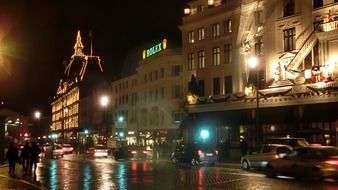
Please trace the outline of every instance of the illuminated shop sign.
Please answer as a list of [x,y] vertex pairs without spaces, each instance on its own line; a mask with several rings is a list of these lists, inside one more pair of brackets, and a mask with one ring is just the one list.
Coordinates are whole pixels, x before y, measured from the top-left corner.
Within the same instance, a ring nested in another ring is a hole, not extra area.
[[167,45],[167,40],[165,39],[163,39],[163,41],[146,50],[143,50],[142,54],[142,58],[145,59],[162,51],[166,49]]

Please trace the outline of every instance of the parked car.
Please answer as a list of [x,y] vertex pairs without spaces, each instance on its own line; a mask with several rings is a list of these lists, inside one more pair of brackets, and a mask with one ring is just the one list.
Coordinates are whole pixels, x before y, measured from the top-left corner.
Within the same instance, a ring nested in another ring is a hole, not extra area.
[[291,153],[294,149],[292,147],[288,145],[276,144],[264,144],[257,147],[246,155],[241,158],[241,168],[245,170],[249,170],[251,168],[265,168],[268,162],[268,161],[281,158],[286,155]]
[[271,138],[266,140],[265,144],[283,144],[288,145],[294,148],[297,147],[304,147],[311,146],[305,138],[301,138],[295,137],[285,136],[287,137],[277,137]]
[[96,157],[103,157],[107,158],[108,156],[108,150],[106,146],[102,144],[97,144],[93,147],[89,148],[88,152],[91,156]]
[[127,146],[122,146],[118,148],[113,151],[113,155],[115,160],[123,159],[127,159],[131,158],[131,155]]
[[218,159],[218,152],[216,149],[209,145],[193,144],[183,144],[178,146],[172,154],[172,162],[176,164],[184,163],[188,163],[192,165],[207,164],[214,165]]
[[63,144],[62,146],[64,154],[69,154],[73,153],[74,148],[73,147],[71,144]]
[[324,178],[329,177],[338,178],[338,148],[330,146],[319,146],[317,147],[304,147],[296,148],[294,152],[286,156],[281,159],[269,161],[267,165],[267,175],[272,177],[273,176],[282,175],[294,177],[303,177]]
[[129,153],[128,157],[135,159],[147,159],[148,157],[148,152],[145,148],[138,146],[129,146],[128,149],[128,155]]

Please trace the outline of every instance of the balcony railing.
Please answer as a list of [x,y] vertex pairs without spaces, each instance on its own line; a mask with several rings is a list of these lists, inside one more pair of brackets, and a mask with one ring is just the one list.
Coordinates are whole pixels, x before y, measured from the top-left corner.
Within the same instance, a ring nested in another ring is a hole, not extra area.
[[331,21],[333,22],[322,23],[320,29],[322,32],[326,32],[334,30],[338,28],[338,21]]

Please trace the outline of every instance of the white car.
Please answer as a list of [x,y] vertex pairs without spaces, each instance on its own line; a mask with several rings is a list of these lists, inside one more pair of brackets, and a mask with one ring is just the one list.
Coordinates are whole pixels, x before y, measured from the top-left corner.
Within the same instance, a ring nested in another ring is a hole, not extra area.
[[93,156],[96,157],[103,157],[107,158],[108,156],[108,150],[105,145],[102,144],[98,144],[93,147],[89,149],[89,153]]
[[74,148],[73,147],[71,144],[63,144],[62,146],[64,154],[66,154],[71,153],[69,154],[73,153]]
[[64,154],[62,146],[58,145],[52,145],[51,147],[51,151],[47,151],[46,154],[49,155],[54,158],[63,157]]

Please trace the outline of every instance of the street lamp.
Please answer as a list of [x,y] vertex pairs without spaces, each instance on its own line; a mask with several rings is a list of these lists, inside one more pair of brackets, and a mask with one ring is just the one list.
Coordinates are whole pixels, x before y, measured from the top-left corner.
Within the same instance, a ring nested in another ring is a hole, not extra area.
[[[104,126],[105,128],[104,132],[105,130],[104,139],[105,137],[107,141],[107,135],[108,137],[107,132],[108,128],[107,123],[107,107],[109,103],[109,97],[105,95],[104,95],[100,97],[100,104],[103,108],[104,107],[105,110],[104,115]],[[102,132],[100,129],[99,134],[99,139],[101,135],[100,136],[100,132]]]
[[[42,133],[38,134],[37,133],[37,131],[41,131],[40,126],[40,124],[41,112],[37,110],[37,111],[34,112],[34,117],[37,121],[37,128],[39,128],[34,130],[35,135],[40,135]],[[32,134],[32,131],[31,132]]]
[[256,70],[256,103],[255,120],[256,138],[256,142],[258,142],[260,137],[259,120],[259,84],[259,71],[257,67],[258,65],[258,61],[256,57],[251,57],[250,59],[249,57],[248,63],[251,68]]

